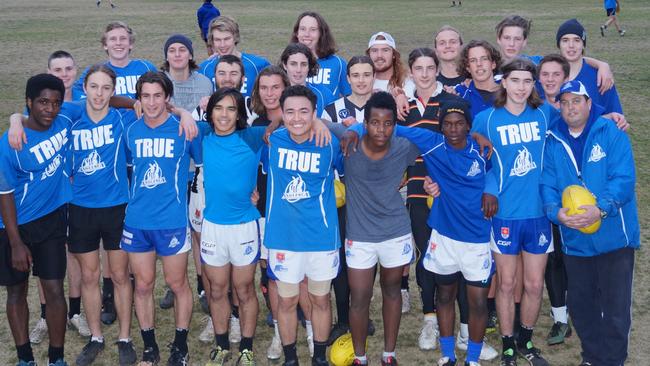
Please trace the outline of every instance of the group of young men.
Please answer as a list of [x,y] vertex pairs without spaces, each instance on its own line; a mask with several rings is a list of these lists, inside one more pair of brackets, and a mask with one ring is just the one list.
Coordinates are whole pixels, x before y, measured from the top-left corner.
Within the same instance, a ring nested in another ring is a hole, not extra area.
[[[63,366],[66,312],[63,288],[67,250],[80,266],[81,292],[90,339],[76,359],[76,365],[91,365],[105,347],[101,327],[106,309],[99,286],[100,271],[111,280],[110,302],[119,321],[118,357],[120,365],[133,365],[138,359],[130,336],[131,308],[134,304],[143,343],[141,366],[160,362],[154,317],[155,262],[160,258],[174,311],[175,335],[169,347],[168,365],[189,365],[188,335],[194,301],[186,270],[190,249],[197,269],[197,294],[210,318],[198,339],[214,344],[207,365],[224,365],[233,357],[229,344],[238,342],[237,365],[255,365],[253,343],[259,308],[254,280],[258,262],[261,269],[261,286],[275,333],[266,353],[269,360],[284,357],[284,366],[298,365],[296,343],[299,314],[304,320],[312,365],[327,365],[326,347],[350,330],[354,348],[353,365],[367,365],[366,338],[375,331],[368,312],[377,271],[381,283],[384,344],[381,365],[396,365],[401,313],[409,311],[408,272],[414,262],[424,316],[417,345],[423,350],[441,349],[440,366],[456,366],[455,348],[467,351],[463,364],[472,366],[500,356],[502,366],[517,366],[517,356],[531,366],[549,365],[532,341],[546,279],[555,324],[546,341],[561,344],[570,333],[567,307],[582,345],[582,365],[622,365],[627,357],[634,251],[640,244],[634,189],[634,161],[624,116],[608,63],[584,57],[587,37],[584,27],[574,18],[559,25],[556,38],[559,55],[523,56],[530,30],[530,20],[511,15],[496,25],[497,48],[484,39],[464,43],[459,30],[445,25],[436,32],[431,46],[410,51],[406,69],[392,35],[382,31],[371,36],[365,53],[346,61],[336,54],[336,42],[323,16],[306,11],[298,16],[291,38],[276,67],[263,57],[239,51],[239,24],[227,15],[211,20],[205,40],[215,54],[197,66],[191,39],[176,33],[165,42],[162,72],[148,61],[129,58],[136,38],[124,22],[109,23],[101,39],[109,60],[88,67],[75,83],[76,66],[70,53],[56,52],[48,62],[48,74],[37,74],[26,82],[26,112],[12,116],[10,129],[0,140],[0,262],[0,283],[7,288],[7,312],[20,366],[36,365],[28,333],[27,279],[30,270],[39,278],[47,310],[43,315],[49,336],[48,365]],[[593,193],[597,204],[583,206],[584,213],[569,216],[562,206],[562,190],[579,183]],[[500,353],[483,341],[497,319],[502,341]],[[341,181],[347,187],[344,205],[334,191]],[[336,294],[336,323],[332,326],[331,286]],[[455,337],[455,301],[459,301],[460,331]],[[592,235],[579,231],[599,221],[602,227]]]

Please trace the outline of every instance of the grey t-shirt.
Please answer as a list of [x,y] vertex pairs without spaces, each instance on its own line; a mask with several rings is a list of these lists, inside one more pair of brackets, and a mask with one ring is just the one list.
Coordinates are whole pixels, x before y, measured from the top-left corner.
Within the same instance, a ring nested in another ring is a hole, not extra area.
[[187,80],[181,82],[175,81],[172,79],[174,91],[172,99],[173,104],[190,112],[193,112],[197,107],[202,97],[209,96],[212,94],[213,88],[211,81],[203,75],[195,71],[193,71]]
[[402,180],[403,174],[407,167],[414,164],[415,160],[421,153],[417,147],[404,138],[392,136],[389,150],[381,160],[372,160],[364,153],[360,142],[356,152],[352,152],[345,160],[346,210],[346,233],[347,239],[365,242],[380,242],[406,235],[411,232],[411,228],[409,216],[399,191],[400,184]]

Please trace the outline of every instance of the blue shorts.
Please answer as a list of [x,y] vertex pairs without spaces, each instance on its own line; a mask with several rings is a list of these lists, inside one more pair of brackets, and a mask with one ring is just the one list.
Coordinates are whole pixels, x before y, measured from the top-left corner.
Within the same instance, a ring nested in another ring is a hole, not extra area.
[[610,9],[606,9],[606,15],[609,16],[615,16],[616,14],[616,8],[608,8]]
[[142,253],[155,251],[157,255],[164,256],[174,255],[184,253],[190,250],[191,246],[190,229],[187,227],[172,229],[148,230],[137,229],[124,225],[120,246],[125,251],[131,253]]
[[530,219],[505,220],[493,217],[492,220],[491,247],[492,251],[498,254],[518,255],[522,250],[532,254],[543,254],[552,252],[554,249],[552,235],[552,229],[550,221],[545,217],[534,218]]

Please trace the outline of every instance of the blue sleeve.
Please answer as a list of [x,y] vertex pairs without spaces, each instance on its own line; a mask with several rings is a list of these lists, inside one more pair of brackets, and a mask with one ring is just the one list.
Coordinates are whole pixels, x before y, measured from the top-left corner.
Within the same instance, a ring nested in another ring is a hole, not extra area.
[[17,183],[17,171],[14,158],[16,153],[9,145],[6,133],[0,141],[0,193],[6,194],[7,193],[13,192]]
[[553,145],[555,144],[550,141],[551,138],[547,138],[547,143],[544,152],[543,165],[539,188],[544,212],[548,219],[557,225],[561,224],[558,219],[558,213],[561,207],[561,193],[557,186],[557,175],[554,158],[554,152]]
[[5,171],[4,167],[1,162],[0,165],[1,167],[2,165],[2,169],[0,169],[0,194],[8,193],[12,191],[13,190],[12,186],[10,186],[3,173]]
[[332,138],[331,145],[332,143],[333,159],[333,168],[337,171],[340,176],[344,176],[344,159],[342,151],[340,149],[340,144],[337,138]]
[[623,114],[622,106],[620,100],[615,84],[611,89],[607,90],[603,96],[603,98],[605,101],[605,106],[606,113],[616,112]]
[[202,136],[197,136],[197,137],[191,140],[190,143],[190,155],[194,161],[195,165],[195,166],[199,167],[202,166],[203,162],[202,155],[202,140],[203,140]]
[[85,99],[86,97],[85,92],[84,94],[83,84],[85,77],[88,71],[88,68],[86,68],[74,84],[72,88],[73,98],[74,100],[78,100]]
[[547,117],[548,119],[548,123],[547,130],[551,130],[555,128],[555,126],[559,121],[561,117],[561,114],[559,110],[554,107],[549,103],[546,101],[539,107]]
[[149,71],[153,71],[156,72],[158,71],[155,65],[149,61],[145,60],[142,60],[146,65],[148,67]]
[[59,113],[68,118],[73,122],[76,121],[82,117],[85,106],[85,101],[75,101],[71,102],[64,102],[62,105]]
[[199,136],[205,137],[206,136],[213,132],[213,130],[209,123],[205,121],[198,121],[197,124],[199,131]]
[[267,127],[260,126],[255,127],[250,127],[245,129],[242,137],[248,145],[254,152],[258,152],[265,144],[263,138]]
[[487,129],[487,119],[484,112],[481,112],[475,116],[470,133],[470,134],[475,132],[480,134],[486,137],[490,137],[489,136]]
[[[340,78],[339,83],[339,92],[341,96],[347,96],[351,94],[352,92],[351,87],[348,81],[347,80],[347,63],[344,58],[340,58],[341,62]],[[334,96],[335,100],[337,96]]]
[[396,136],[405,138],[418,147],[418,148],[422,154],[426,153],[444,140],[443,135],[427,129],[414,127],[413,128],[397,125],[395,129]]
[[608,141],[609,145],[608,149],[607,164],[607,177],[606,190],[597,197],[597,206],[606,212],[608,216],[614,216],[618,215],[619,209],[629,202],[634,199],[635,185],[635,166],[631,143],[627,134],[619,129],[612,123],[607,123]]

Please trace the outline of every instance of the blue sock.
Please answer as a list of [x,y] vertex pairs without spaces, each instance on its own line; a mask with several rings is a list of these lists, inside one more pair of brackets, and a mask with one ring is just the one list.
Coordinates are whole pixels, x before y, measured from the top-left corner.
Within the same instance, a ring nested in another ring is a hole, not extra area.
[[482,349],[483,343],[484,342],[474,342],[470,339],[468,342],[468,347],[466,357],[466,362],[479,362],[479,357]]
[[455,338],[454,336],[450,336],[448,337],[441,337],[439,338],[442,356],[445,357],[449,357],[450,361],[454,361],[456,360],[454,352],[455,346]]

